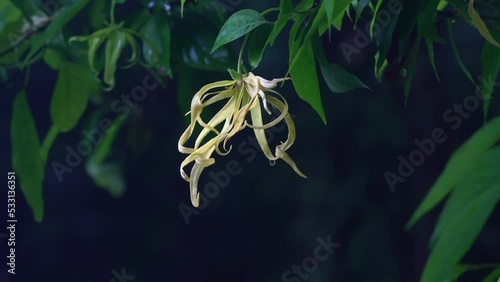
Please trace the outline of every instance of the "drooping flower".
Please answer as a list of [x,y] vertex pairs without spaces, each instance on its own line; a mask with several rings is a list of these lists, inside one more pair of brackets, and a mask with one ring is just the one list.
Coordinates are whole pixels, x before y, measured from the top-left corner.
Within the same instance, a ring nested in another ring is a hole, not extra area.
[[88,51],[88,61],[90,66],[96,77],[100,73],[95,67],[95,62],[96,53],[102,44],[106,41],[104,53],[105,51],[105,59],[103,80],[108,86],[103,89],[109,91],[113,89],[115,85],[115,74],[117,67],[117,62],[127,44],[131,47],[132,52],[131,57],[127,60],[131,63],[130,66],[134,64],[138,58],[138,44],[135,39],[133,33],[129,30],[122,27],[124,23],[116,24],[111,23],[107,27],[97,31],[88,36],[74,36],[70,38],[69,42],[77,41],[81,42],[88,41],[89,50]]
[[[178,151],[189,156],[180,165],[180,174],[190,185],[190,195],[193,206],[197,207],[199,203],[198,181],[203,170],[216,162],[212,155],[214,151],[221,155],[227,155],[231,150],[232,146],[227,147],[228,140],[240,131],[247,127],[253,129],[257,140],[265,156],[271,161],[282,159],[292,167],[296,173],[305,178],[307,177],[300,171],[295,163],[286,152],[293,145],[296,135],[294,123],[288,111],[288,104],[282,95],[273,89],[281,82],[288,80],[285,78],[267,80],[250,72],[246,75],[238,76],[233,80],[221,81],[209,84],[201,88],[192,99],[190,115],[190,124],[181,136],[178,143]],[[288,139],[276,147],[273,155],[265,135],[265,130],[278,124],[284,120],[288,128]],[[226,99],[226,104],[206,123],[201,117],[204,108]],[[267,124],[263,123],[262,108],[271,116],[270,104],[280,112],[279,116]],[[195,140],[193,148],[184,146],[193,134],[197,124],[203,128]],[[189,176],[184,169],[189,163],[194,163]],[[245,119],[250,111],[251,124]],[[215,136],[207,139],[210,133]]]

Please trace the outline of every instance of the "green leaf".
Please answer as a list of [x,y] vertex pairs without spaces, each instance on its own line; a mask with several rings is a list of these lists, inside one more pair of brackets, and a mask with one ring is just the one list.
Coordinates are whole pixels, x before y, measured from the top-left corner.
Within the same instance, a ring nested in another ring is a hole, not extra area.
[[249,39],[248,50],[249,64],[253,69],[257,68],[259,64],[262,59],[266,46],[269,41],[269,38],[273,30],[273,26],[265,24],[261,26],[254,31],[251,35]]
[[427,48],[429,56],[430,61],[435,75],[439,82],[441,82],[438,74],[435,62],[435,57],[434,50],[433,41],[428,39],[425,39],[425,41]]
[[304,0],[297,4],[297,6],[295,8],[296,11],[299,12],[304,12],[312,8],[314,4],[315,1],[313,0]]
[[48,49],[44,54],[43,58],[46,64],[51,68],[55,70],[58,70],[61,64],[62,58],[60,54],[56,51],[52,49]]
[[180,1],[181,3],[181,15],[183,18],[184,7],[186,0],[182,0]]
[[445,0],[441,0],[437,8],[438,11],[442,11],[448,6],[448,2]]
[[298,50],[302,43],[301,38],[302,37],[297,38],[297,34],[302,24],[306,17],[307,16],[299,16],[295,22],[292,26],[289,33],[288,43],[289,49],[289,63],[291,67],[292,62],[297,58],[296,54]]
[[375,7],[375,11],[372,19],[370,23],[370,29],[369,27],[370,33],[370,37],[373,41],[374,37],[374,35],[373,31],[376,21],[378,13],[379,10],[382,5],[387,0],[379,0],[378,2],[377,0],[377,5]]
[[355,24],[354,23],[355,27],[357,23],[360,18],[363,11],[366,7],[370,4],[371,0],[360,0],[357,5],[356,10],[356,15]]
[[331,24],[338,30],[341,30],[342,25],[342,21],[344,16],[348,10],[352,2],[352,0],[335,0],[335,3],[334,12],[332,16],[332,20]]
[[481,58],[481,62],[482,76],[481,80],[483,103],[483,110],[484,120],[486,121],[491,100],[493,95],[495,83],[499,73],[500,67],[500,48],[498,48],[485,41],[482,52]]
[[85,164],[85,169],[87,173],[94,181],[95,185],[109,192],[113,197],[118,198],[122,196],[125,191],[126,186],[123,173],[123,165],[115,162],[105,162],[110,155],[112,148],[112,146],[121,127],[125,119],[124,120],[119,116],[114,119],[111,125],[106,131],[100,142],[96,146],[91,156],[87,160]]
[[480,232],[494,208],[500,199],[500,189],[498,189],[498,184],[500,180],[499,175],[494,180],[490,182],[489,188],[478,196],[468,201],[467,205],[463,206],[461,212],[455,215],[453,219],[443,230],[440,237],[432,251],[428,259],[422,275],[421,281],[425,282],[446,281],[452,277],[456,265],[466,253]]
[[456,185],[445,205],[443,210],[440,215],[429,244],[434,245],[436,241],[440,238],[442,232],[446,227],[463,209],[469,202],[490,187],[492,181],[500,175],[500,166],[498,162],[500,158],[500,145],[486,152],[480,159],[479,159],[472,169],[468,172],[466,177]]
[[271,47],[274,43],[277,37],[285,26],[289,20],[291,16],[290,14],[293,10],[292,0],[281,0],[280,3],[280,10],[277,21],[274,23],[274,27],[272,32],[269,38],[269,43]]
[[491,44],[499,48],[500,48],[500,45],[491,34],[488,29],[485,23],[482,19],[478,12],[475,10],[474,5],[475,0],[470,0],[468,7],[468,12],[471,18],[473,24],[479,31],[482,36]]
[[36,14],[39,10],[35,0],[11,0],[12,4],[18,8],[27,19],[30,19],[32,15]]
[[0,0],[0,20],[0,31],[1,33],[6,24],[19,20],[22,14],[21,12],[18,8],[11,4],[11,2],[7,0]]
[[429,0],[423,10],[418,16],[417,22],[418,24],[418,31],[421,36],[428,40],[440,42],[443,42],[443,40],[440,36],[435,25],[436,10],[441,0]]
[[461,56],[458,50],[455,42],[454,39],[452,31],[452,23],[450,22],[448,22],[448,31],[452,48],[458,63],[460,67],[468,79],[477,87],[477,86],[471,74],[466,67],[463,62],[461,58]]
[[90,71],[77,64],[67,61],[63,61],[60,66],[58,79],[55,88],[51,103],[50,111],[52,120],[55,126],[62,132],[67,132],[75,127],[86,109],[90,92],[96,88],[92,88],[95,84]]
[[419,50],[422,39],[423,38],[419,35],[416,40],[409,53],[409,55],[407,63],[405,67],[407,72],[406,77],[404,89],[405,97],[405,105],[407,105],[408,98],[412,83],[418,55],[418,50]]
[[335,11],[334,7],[337,1],[340,1],[338,0],[324,0],[323,3],[324,8],[327,16],[327,20],[328,26],[332,26],[331,25],[333,22],[333,16]]
[[325,66],[324,65],[320,65],[322,74],[328,86],[332,92],[340,93],[344,93],[359,88],[371,89],[367,86],[356,76],[346,71],[345,71],[343,67],[337,64],[329,64]]
[[464,143],[459,149],[454,152],[445,167],[444,170],[430,190],[405,227],[407,229],[411,228],[418,220],[443,200],[453,188],[473,166],[484,153],[496,143],[500,140],[500,117],[497,117],[486,124]]
[[326,125],[326,118],[322,104],[317,73],[314,58],[311,41],[305,43],[305,51],[298,54],[297,62],[290,70],[291,75],[294,87],[300,98],[309,103],[319,115]]
[[[329,30],[332,25],[338,30],[341,30],[342,22],[344,16],[348,10],[353,0],[335,0],[334,8],[333,9],[331,22],[328,18],[328,9],[331,9],[331,7],[327,7],[327,2],[323,2],[319,9],[318,14],[315,18],[315,20],[319,20],[317,27],[317,32],[322,35],[327,29]],[[311,28],[310,31],[312,31],[316,28]],[[325,18],[326,19],[320,18],[320,16]]]
[[500,268],[499,268],[490,273],[483,281],[484,282],[500,282]]
[[57,17],[50,23],[43,33],[36,34],[32,39],[32,45],[30,51],[26,57],[25,61],[29,61],[42,47],[61,31],[61,29],[81,11],[85,7],[89,0],[75,0],[66,5],[57,13]]
[[106,6],[109,4],[105,1],[92,1],[89,10],[89,23],[93,30],[98,30],[104,28],[108,16]]
[[500,265],[496,264],[479,264],[475,265],[465,264],[458,264],[460,265],[456,266],[455,271],[453,275],[449,280],[450,281],[456,281],[460,276],[466,272],[471,271],[480,271],[486,269],[497,267]]
[[42,186],[44,178],[44,161],[41,156],[40,151],[41,146],[37,132],[35,123],[30,110],[25,92],[21,92],[15,99],[13,107],[13,113],[11,125],[12,163],[14,169],[17,175],[20,179],[21,190],[25,197],[28,204],[32,210],[36,221],[42,222],[44,214],[44,205],[42,193]]
[[159,68],[170,77],[172,77],[171,62],[170,64],[171,54],[171,32],[169,23],[167,17],[163,16],[153,16],[146,24],[142,33],[146,39],[143,43],[143,54],[146,62],[151,65]]
[[255,10],[248,9],[244,9],[233,14],[225,23],[221,29],[217,37],[214,45],[211,52],[212,53],[220,47],[237,39],[245,35],[259,26],[267,22],[266,21],[265,18]]

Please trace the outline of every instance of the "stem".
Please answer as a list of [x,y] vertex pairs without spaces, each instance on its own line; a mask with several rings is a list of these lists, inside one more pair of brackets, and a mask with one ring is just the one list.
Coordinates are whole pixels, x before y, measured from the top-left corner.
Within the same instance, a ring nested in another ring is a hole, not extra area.
[[54,125],[52,125],[44,140],[40,150],[40,153],[44,162],[46,162],[49,151],[53,144],[59,133],[59,132],[58,128]]
[[112,0],[111,8],[110,13],[111,24],[114,25],[115,23],[115,15],[114,17],[115,10],[116,0]]
[[248,33],[245,37],[241,47],[239,55],[238,60],[237,72],[241,74],[241,70],[242,62],[243,52],[245,48],[245,46],[248,40],[250,33]]
[[276,7],[275,8],[271,8],[266,10],[261,13],[262,16],[264,16],[269,13],[274,12],[280,11],[280,8]]

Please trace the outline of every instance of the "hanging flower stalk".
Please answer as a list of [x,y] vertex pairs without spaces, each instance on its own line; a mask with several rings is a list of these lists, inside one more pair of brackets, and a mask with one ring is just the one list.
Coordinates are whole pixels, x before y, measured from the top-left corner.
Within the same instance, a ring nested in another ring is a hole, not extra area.
[[[215,163],[215,159],[211,156],[215,151],[220,155],[226,155],[230,153],[232,146],[227,147],[228,140],[246,127],[253,128],[257,140],[265,156],[271,161],[282,159],[292,167],[296,173],[305,178],[307,177],[300,171],[295,163],[286,152],[293,145],[296,135],[294,123],[288,112],[288,103],[277,91],[273,90],[279,82],[287,81],[287,78],[274,79],[270,81],[257,76],[250,72],[246,75],[239,75],[233,80],[221,81],[209,84],[201,88],[192,99],[190,112],[191,122],[180,138],[178,144],[178,148],[181,153],[188,155],[180,167],[180,174],[190,185],[190,195],[193,206],[198,207],[200,198],[198,190],[198,182],[201,174],[204,169]],[[284,120],[288,128],[288,139],[276,147],[273,155],[265,135],[265,129],[271,128]],[[206,123],[201,117],[204,108],[223,100],[227,100],[225,106]],[[279,116],[267,124],[263,123],[262,108],[270,115],[269,104],[280,112]],[[193,148],[184,146],[192,136],[197,124],[201,126],[202,130],[195,140]],[[189,176],[184,169],[189,163],[194,163]],[[245,119],[250,111],[251,124]],[[216,137],[208,138],[209,133],[214,133]]]
[[116,0],[112,0],[110,15],[111,23],[106,23],[107,27],[97,31],[87,36],[74,36],[69,39],[70,44],[75,41],[82,42],[88,42],[89,49],[88,52],[88,59],[89,65],[98,80],[99,71],[96,69],[94,61],[98,50],[105,42],[105,59],[103,81],[108,86],[104,88],[105,91],[109,91],[113,89],[115,85],[115,75],[118,60],[126,46],[129,45],[132,51],[131,57],[127,61],[131,63],[124,68],[126,68],[135,64],[138,59],[138,44],[133,36],[137,35],[134,31],[124,28],[123,27],[124,22],[118,23],[115,22],[114,11],[116,3]]

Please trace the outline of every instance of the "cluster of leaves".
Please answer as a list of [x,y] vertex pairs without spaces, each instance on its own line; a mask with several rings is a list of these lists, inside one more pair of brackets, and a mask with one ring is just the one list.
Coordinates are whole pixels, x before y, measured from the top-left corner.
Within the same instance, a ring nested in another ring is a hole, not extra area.
[[500,116],[488,123],[471,137],[452,155],[443,172],[413,215],[406,227],[410,228],[423,216],[443,201],[446,196],[450,195],[441,213],[430,240],[431,253],[424,270],[421,281],[437,281],[454,280],[467,271],[488,268],[493,268],[492,274],[485,278],[484,282],[494,282],[500,275],[500,264],[469,265],[459,264],[461,260],[479,234],[500,199],[500,163],[498,159],[500,155],[500,146],[495,144],[500,143]]
[[[104,105],[100,79],[110,93],[116,84],[115,77],[124,53],[130,52],[128,67],[139,65],[155,68],[164,76],[178,79],[179,104],[184,110],[193,93],[189,86],[197,71],[222,72],[236,63],[238,72],[244,71],[243,54],[246,49],[248,64],[253,69],[258,67],[268,46],[272,46],[288,25],[288,71],[298,96],[308,102],[326,124],[320,88],[319,70],[324,81],[332,92],[343,93],[358,88],[369,88],[340,65],[330,62],[324,52],[321,38],[331,37],[332,29],[340,30],[347,20],[357,23],[369,20],[368,36],[376,47],[374,75],[379,81],[393,82],[402,78],[405,82],[405,98],[409,94],[420,45],[424,42],[438,80],[438,72],[434,59],[434,43],[445,43],[438,26],[447,25],[450,45],[463,72],[474,85],[479,85],[484,99],[484,116],[486,121],[494,84],[500,68],[500,6],[497,1],[483,0],[341,0],[303,1],[281,0],[279,6],[260,13],[249,9],[237,11],[223,24],[219,18],[221,13],[217,1],[201,0],[196,2],[158,0],[134,2],[122,0],[102,1],[76,0],[56,1],[60,7],[48,9],[36,0],[0,0],[0,84],[9,85],[14,77],[24,73],[26,83],[17,90],[11,126],[12,163],[21,180],[21,188],[38,222],[43,219],[42,185],[48,153],[59,134],[68,132],[76,127],[86,111],[89,103],[95,103],[94,119],[111,114]],[[499,200],[497,156],[500,124],[497,117],[477,133],[451,158],[447,167],[408,225],[412,224],[451,193],[432,239],[432,252],[421,281],[441,281],[454,278],[467,270],[483,267],[459,265],[460,262]],[[50,108],[53,127],[41,138],[29,106],[26,93],[29,82],[30,65],[43,63],[58,73]],[[97,185],[117,195],[123,191],[120,164],[108,162],[118,129],[126,123],[115,117],[113,134],[107,134],[87,159],[85,168]],[[477,30],[485,39],[482,55],[481,79],[476,80],[463,63],[453,37],[453,22],[459,17]],[[115,4],[133,5],[127,14],[117,13],[122,21],[115,21]],[[227,43],[243,38],[239,56],[235,55]],[[85,25],[71,26],[72,21],[78,17]],[[498,267],[486,281],[491,281],[499,271]],[[393,11],[387,19],[380,20],[388,11]],[[346,52],[360,51],[351,45]],[[88,45],[68,41],[87,41]],[[459,183],[458,175],[467,180]]]

